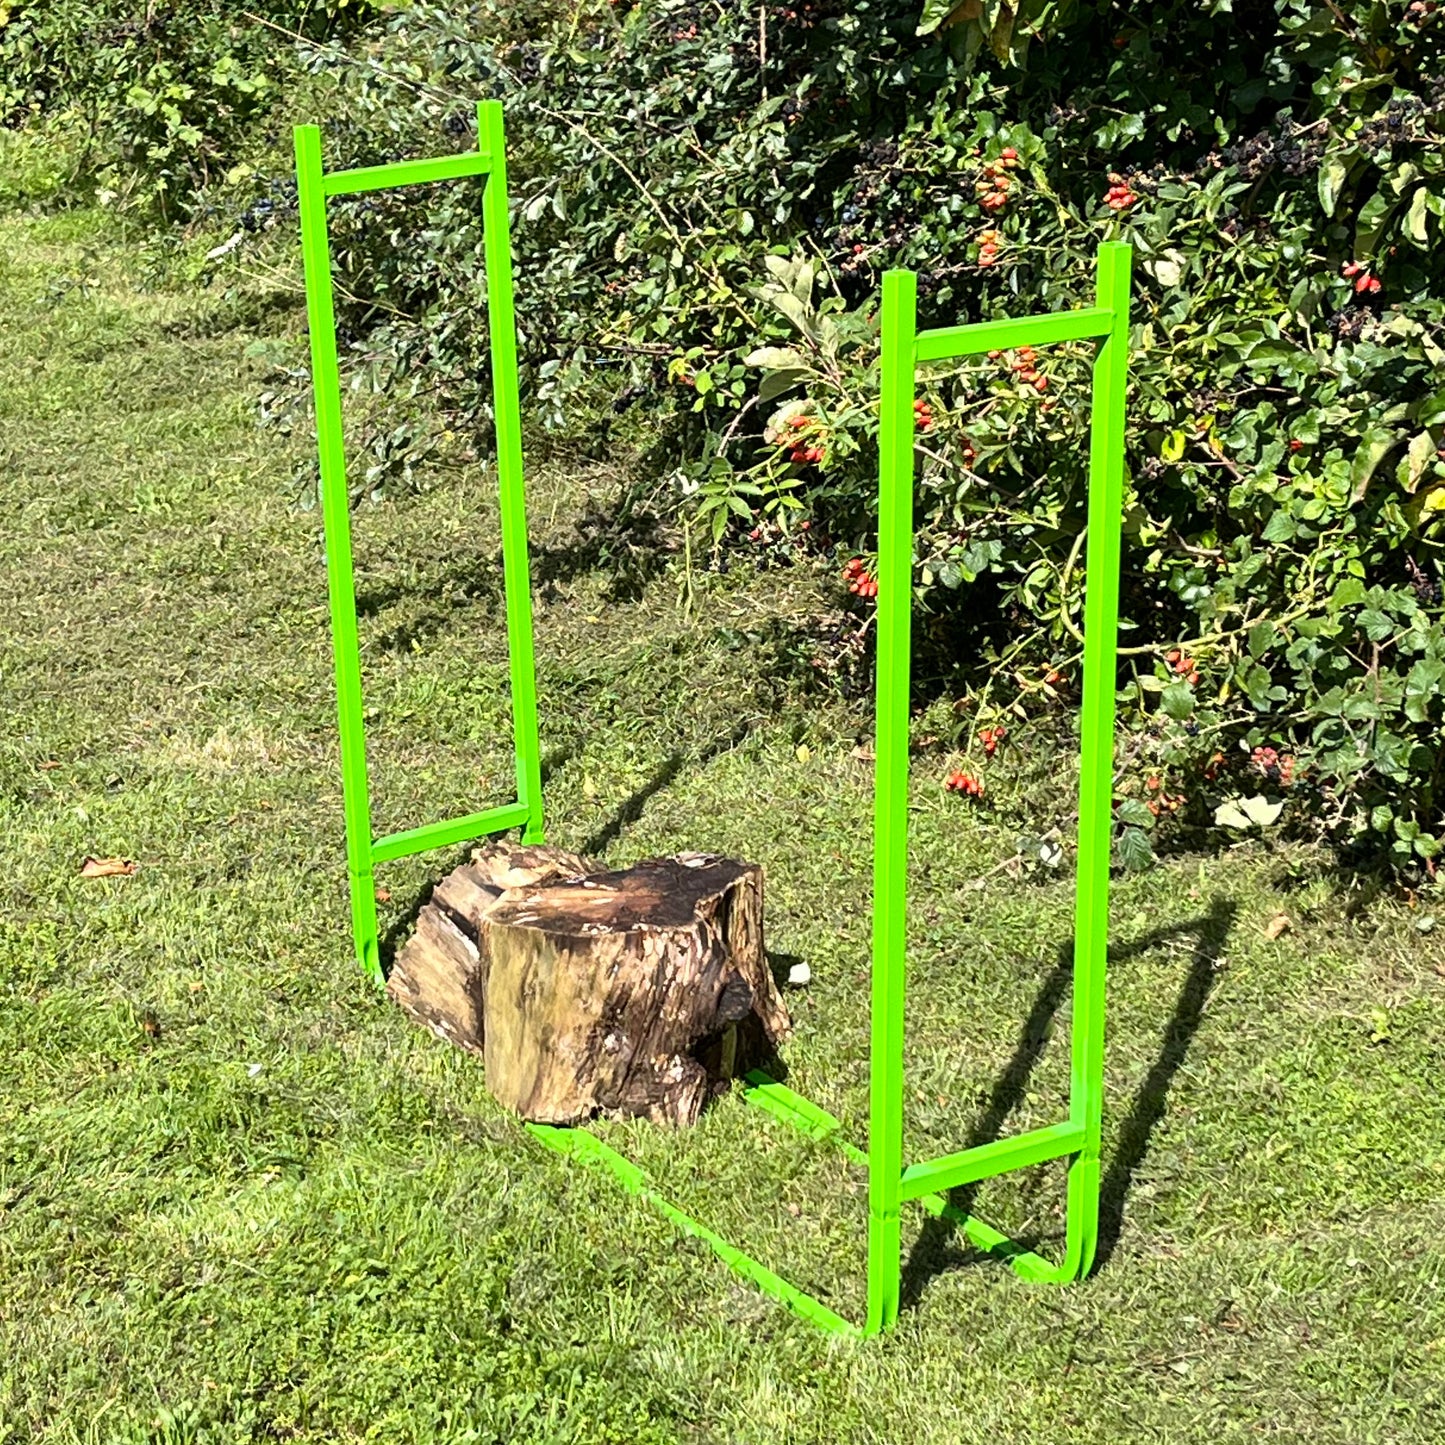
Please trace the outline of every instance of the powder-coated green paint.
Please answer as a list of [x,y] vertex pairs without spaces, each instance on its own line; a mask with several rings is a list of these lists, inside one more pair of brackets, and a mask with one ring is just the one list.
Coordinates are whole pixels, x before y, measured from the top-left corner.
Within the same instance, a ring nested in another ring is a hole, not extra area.
[[[502,108],[499,100],[479,104],[477,152],[328,173],[323,170],[320,129],[312,125],[295,128],[298,186],[338,708],[346,839],[354,944],[362,968],[379,985],[383,982],[375,898],[375,864],[523,825],[525,842],[541,842],[543,824],[539,750]],[[372,834],[362,702],[362,688],[327,215],[327,197],[396,186],[482,176],[482,204],[495,415],[518,802],[376,838]]]
[[[873,954],[869,1142],[866,1152],[844,1137],[839,1120],[759,1071],[746,1079],[741,1096],[816,1139],[828,1139],[868,1170],[867,1295],[862,1325],[850,1322],[664,1199],[644,1171],[585,1130],[528,1125],[535,1139],[570,1158],[601,1166],[768,1294],[825,1330],[856,1340],[876,1334],[897,1320],[901,1279],[900,1210],[908,1200],[959,1224],[976,1247],[1007,1262],[1026,1279],[1059,1282],[1082,1277],[1092,1265],[1097,1240],[1115,684],[1131,252],[1126,244],[1108,243],[1099,248],[1096,305],[1072,312],[923,331],[916,329],[916,276],[900,269],[886,273],[883,282],[876,700]],[[317,128],[297,127],[296,147],[335,661],[354,937],[362,967],[381,983],[373,868],[377,863],[518,826],[529,843],[542,839],[542,802],[501,103],[481,103],[477,153],[324,174]],[[917,365],[1000,349],[1099,339],[1093,375],[1070,1110],[1067,1121],[910,1165],[904,1159],[907,831],[913,563],[914,401]],[[519,802],[378,838],[371,834],[357,630],[325,197],[389,186],[484,175],[483,209]],[[944,1191],[1061,1156],[1069,1158],[1065,1258],[1052,1263],[949,1204]]]

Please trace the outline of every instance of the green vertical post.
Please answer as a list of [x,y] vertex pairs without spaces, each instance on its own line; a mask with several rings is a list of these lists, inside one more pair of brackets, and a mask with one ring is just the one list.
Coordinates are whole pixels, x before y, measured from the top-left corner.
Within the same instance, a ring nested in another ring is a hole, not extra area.
[[478,105],[479,147],[491,157],[483,201],[485,264],[497,447],[504,576],[518,800],[529,808],[522,842],[530,844],[543,842],[543,806],[519,396],[502,101],[489,99]]
[[1087,523],[1085,631],[1075,925],[1070,1115],[1084,1130],[1083,1146],[1071,1163],[1068,1178],[1066,1251],[1057,1275],[1062,1279],[1082,1278],[1092,1266],[1098,1237],[1105,994],[1108,941],[1118,617],[1120,585],[1131,248],[1125,243],[1105,243],[1097,257],[1097,304],[1111,313],[1110,329],[1095,355]]
[[349,501],[344,452],[340,387],[320,132],[316,125],[295,128],[298,191],[320,476],[320,496],[323,520],[338,707],[345,829],[353,934],[360,966],[379,985],[383,982],[374,886],[358,634],[354,592]]
[[868,1283],[865,1334],[875,1334],[896,1321],[900,1290],[900,1185],[903,1166],[904,1006],[906,975],[906,908],[910,635],[912,595],[916,277],[911,271],[891,270],[883,277],[881,322],[880,471],[876,637],[875,823],[870,1064]]

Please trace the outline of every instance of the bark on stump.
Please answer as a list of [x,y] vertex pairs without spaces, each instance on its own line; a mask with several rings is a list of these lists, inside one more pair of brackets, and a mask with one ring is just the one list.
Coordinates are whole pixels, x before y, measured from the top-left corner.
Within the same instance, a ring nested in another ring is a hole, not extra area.
[[638,1115],[679,1125],[693,1123],[708,1098],[770,1053],[790,1032],[790,1021],[763,952],[762,869],[740,861],[697,853],[648,860],[624,870],[598,872],[581,857],[552,848],[492,845],[439,883],[388,980],[388,992],[403,1009],[451,1042],[484,1055],[488,1088],[501,1102],[528,1120],[569,1125],[599,1114]]

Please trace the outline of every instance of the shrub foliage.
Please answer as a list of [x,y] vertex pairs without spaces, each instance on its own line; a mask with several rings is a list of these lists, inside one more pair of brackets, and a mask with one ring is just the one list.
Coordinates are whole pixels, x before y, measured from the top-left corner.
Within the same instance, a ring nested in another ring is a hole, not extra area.
[[[1445,178],[1445,11],[1425,0],[1168,0],[1135,13],[1095,0],[816,0],[641,0],[443,5],[424,0],[384,16],[351,46],[321,37],[328,17],[291,5],[289,28],[315,26],[304,63],[332,88],[332,163],[419,154],[463,143],[479,95],[508,101],[524,358],[534,403],[554,425],[579,428],[635,406],[667,427],[666,466],[680,504],[718,550],[746,550],[808,526],[839,564],[868,556],[873,512],[878,283],[889,265],[919,270],[923,325],[985,319],[1087,303],[1098,242],[1127,238],[1136,254],[1121,702],[1132,735],[1119,789],[1128,856],[1142,857],[1145,831],[1293,826],[1432,874],[1442,829],[1445,527]],[[1086,556],[1083,486],[1088,393],[1086,350],[1066,347],[930,369],[921,380],[915,589],[932,668],[975,700],[966,734],[1067,701],[1077,680]],[[377,195],[336,206],[336,259],[350,278],[342,333],[373,380],[409,376],[461,415],[485,409],[484,281],[476,205],[463,189]],[[196,92],[157,121],[99,62],[48,59],[11,82],[11,111],[71,86],[136,163],[172,187],[205,181],[260,98],[228,79],[226,28],[193,26],[180,64]],[[377,476],[395,474],[426,438],[405,432],[384,439]],[[0,46],[7,60],[47,23],[14,6]],[[872,603],[854,565],[838,591],[861,625]],[[284,207],[251,197],[243,218],[252,229]],[[220,95],[230,109],[213,130],[201,112]],[[52,11],[76,16],[108,7],[69,3]]]

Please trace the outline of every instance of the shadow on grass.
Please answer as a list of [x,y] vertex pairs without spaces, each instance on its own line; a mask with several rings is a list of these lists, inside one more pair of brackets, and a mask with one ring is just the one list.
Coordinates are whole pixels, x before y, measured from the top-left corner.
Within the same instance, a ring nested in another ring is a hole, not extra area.
[[[1233,902],[1216,901],[1202,918],[1154,931],[1133,943],[1110,949],[1110,965],[1116,965],[1181,934],[1194,934],[1197,940],[1191,966],[1163,1035],[1160,1053],[1139,1087],[1102,1180],[1099,1239],[1093,1270],[1101,1269],[1111,1257],[1121,1234],[1128,1192],[1147,1153],[1152,1132],[1165,1113],[1169,1089],[1199,1027],[1216,975],[1216,970],[1237,911]],[[1072,980],[1072,944],[1067,944],[1045,980],[1024,1023],[1015,1052],[994,1085],[983,1113],[964,1147],[988,1144],[1002,1136],[1003,1126],[1024,1097],[1028,1081],[1052,1031],[1052,1023]],[[931,1217],[925,1224],[905,1264],[902,1279],[902,1306],[916,1307],[926,1283],[941,1273],[988,1257],[975,1250],[953,1246],[958,1225],[947,1217]],[[950,1192],[949,1203],[964,1214],[971,1213],[978,1186],[968,1184]],[[1032,1250],[1039,1241],[1021,1238],[1019,1243]]]
[[686,766],[701,768],[718,756],[741,743],[750,730],[750,723],[743,721],[717,736],[700,751],[674,751],[665,758],[652,778],[620,804],[613,817],[586,840],[580,850],[586,856],[602,853],[630,826],[639,820],[648,802],[675,781]]
[[[587,575],[600,574],[606,579],[603,596],[608,603],[639,601],[650,582],[665,569],[675,548],[655,514],[628,507],[623,499],[612,512],[591,508],[573,520],[571,535],[560,544],[532,541],[528,551],[534,597],[548,602],[560,599],[559,587]],[[383,652],[406,652],[444,632],[473,608],[498,609],[503,598],[501,550],[493,548],[484,554],[459,557],[433,566],[425,575],[386,581],[367,581],[358,589],[356,606],[359,619],[375,618],[404,603],[422,604],[419,614],[380,633],[369,645]]]

